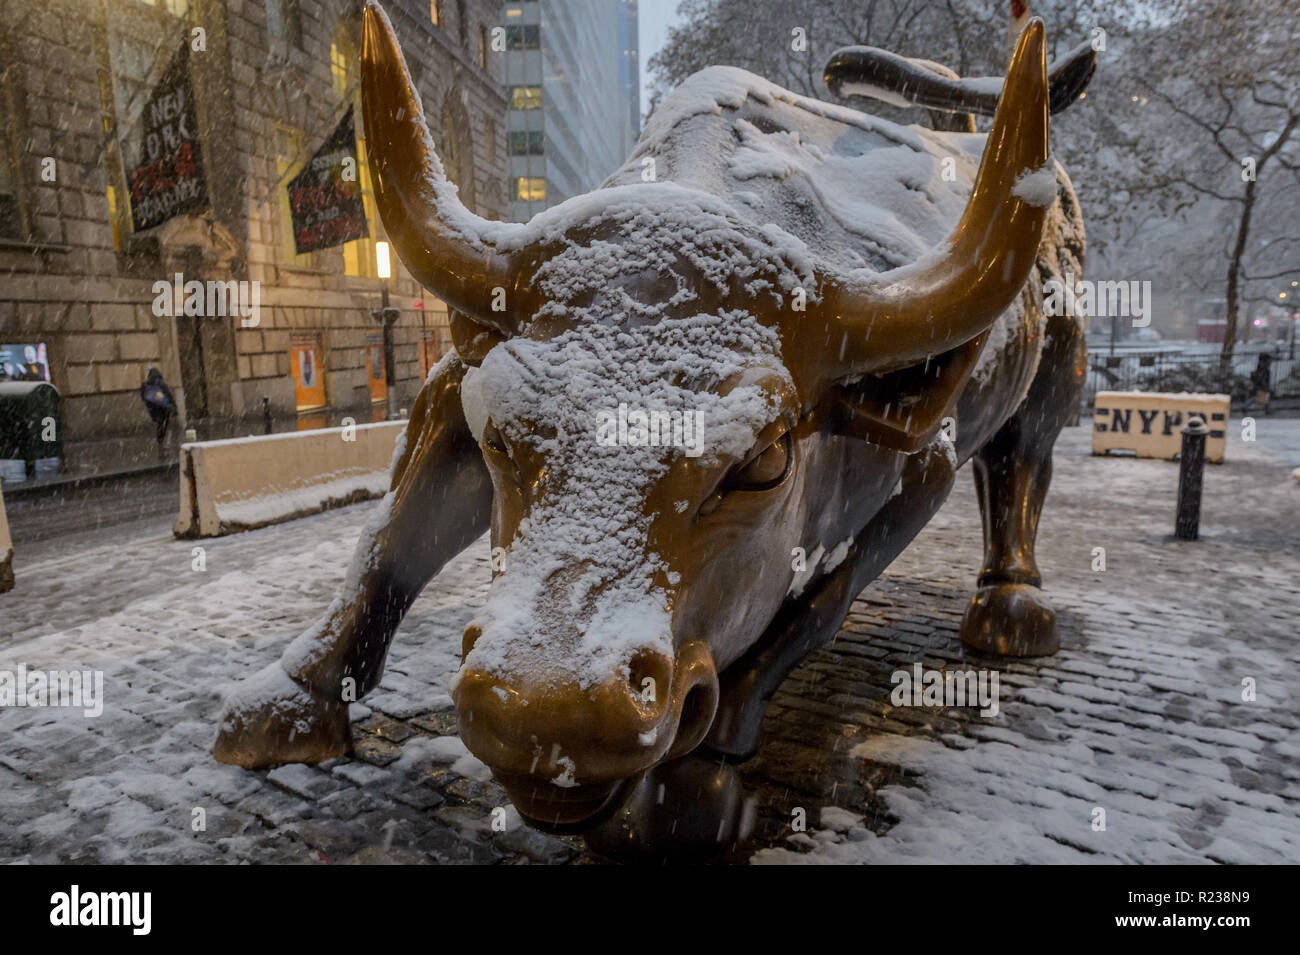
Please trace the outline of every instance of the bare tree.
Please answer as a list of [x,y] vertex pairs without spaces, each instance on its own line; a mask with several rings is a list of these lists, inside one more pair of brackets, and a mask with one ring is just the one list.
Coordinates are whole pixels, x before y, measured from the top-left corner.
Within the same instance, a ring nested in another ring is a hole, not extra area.
[[1224,373],[1230,369],[1244,302],[1268,299],[1259,284],[1300,272],[1295,263],[1300,234],[1300,63],[1295,51],[1300,35],[1300,11],[1291,0],[1256,0],[1248,5],[1226,0],[1173,0],[1155,13],[1136,14],[1125,35],[1121,85],[1130,92],[1128,105],[1115,98],[1105,133],[1115,162],[1108,176],[1115,185],[1107,214],[1117,218],[1152,215],[1174,217],[1193,212],[1212,227],[1203,231],[1208,249],[1219,245],[1226,325],[1220,361]]

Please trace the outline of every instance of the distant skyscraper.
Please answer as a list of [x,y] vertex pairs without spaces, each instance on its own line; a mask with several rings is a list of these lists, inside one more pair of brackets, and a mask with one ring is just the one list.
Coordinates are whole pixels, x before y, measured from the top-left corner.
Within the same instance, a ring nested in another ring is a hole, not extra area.
[[524,222],[543,209],[595,188],[624,161],[639,134],[639,74],[637,0],[517,0],[505,4],[503,13],[506,30],[505,83],[507,87],[510,219]]

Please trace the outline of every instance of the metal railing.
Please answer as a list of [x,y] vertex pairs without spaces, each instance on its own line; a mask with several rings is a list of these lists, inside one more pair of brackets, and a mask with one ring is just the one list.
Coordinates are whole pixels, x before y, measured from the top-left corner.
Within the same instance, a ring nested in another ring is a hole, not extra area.
[[1274,398],[1300,397],[1300,359],[1290,358],[1287,346],[1257,345],[1239,346],[1228,369],[1221,367],[1218,345],[1161,350],[1125,351],[1089,350],[1084,391],[1084,403],[1091,408],[1098,391],[1212,392],[1230,395],[1234,403],[1244,403],[1257,391],[1252,378],[1256,370],[1261,352],[1274,357],[1269,370],[1270,391]]

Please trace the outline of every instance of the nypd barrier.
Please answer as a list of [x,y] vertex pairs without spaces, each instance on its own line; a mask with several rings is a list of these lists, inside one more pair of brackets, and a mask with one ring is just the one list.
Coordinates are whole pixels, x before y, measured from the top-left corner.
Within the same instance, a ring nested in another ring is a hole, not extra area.
[[1182,428],[1192,416],[1200,416],[1209,428],[1206,445],[1206,461],[1221,464],[1224,458],[1230,397],[1222,394],[1129,392],[1103,391],[1095,396],[1093,453],[1101,455],[1113,451],[1126,451],[1141,457],[1174,460],[1181,451]]
[[405,420],[334,428],[186,444],[181,447],[179,515],[173,532],[179,537],[212,537],[275,523],[385,494],[397,436],[407,427]]

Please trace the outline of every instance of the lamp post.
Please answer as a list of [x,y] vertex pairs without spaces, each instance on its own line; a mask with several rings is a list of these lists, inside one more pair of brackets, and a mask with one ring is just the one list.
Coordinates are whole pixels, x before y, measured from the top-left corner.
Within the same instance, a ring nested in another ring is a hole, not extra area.
[[391,421],[398,418],[396,393],[393,327],[400,313],[398,308],[390,306],[388,281],[391,277],[390,244],[386,241],[381,240],[376,242],[376,260],[378,276],[383,280],[381,306],[372,316],[381,324],[382,334],[386,389],[386,418]]

